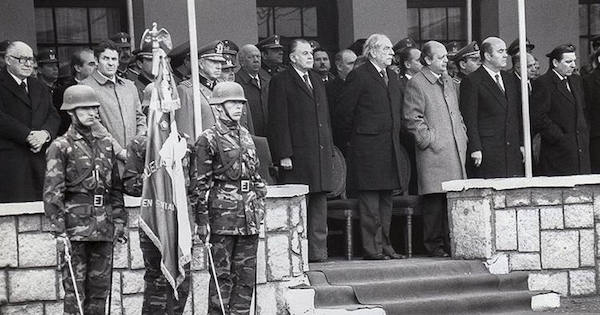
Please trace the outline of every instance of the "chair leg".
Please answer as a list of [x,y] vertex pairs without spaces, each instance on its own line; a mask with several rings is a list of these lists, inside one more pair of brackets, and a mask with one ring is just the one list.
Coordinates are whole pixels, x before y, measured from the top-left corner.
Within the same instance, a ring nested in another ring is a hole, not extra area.
[[353,231],[352,212],[351,210],[347,210],[345,211],[346,223],[346,238],[347,244],[346,259],[348,260],[352,260],[353,252]]
[[406,219],[406,227],[405,231],[407,235],[406,234],[406,238],[407,257],[410,258],[412,257],[412,219],[413,209],[409,207],[408,212]]

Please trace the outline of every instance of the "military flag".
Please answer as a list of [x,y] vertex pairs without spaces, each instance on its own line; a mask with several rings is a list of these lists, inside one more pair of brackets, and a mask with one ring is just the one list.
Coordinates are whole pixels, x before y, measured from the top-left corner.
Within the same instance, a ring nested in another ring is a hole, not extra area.
[[173,289],[174,296],[178,298],[176,289],[184,280],[185,276],[184,265],[190,262],[192,241],[184,174],[182,162],[187,150],[186,140],[179,135],[174,117],[174,111],[179,108],[179,99],[170,66],[166,59],[166,54],[172,47],[169,33],[164,29],[158,30],[155,22],[153,28],[145,31],[140,47],[144,44],[151,41],[153,45],[153,74],[155,78],[154,88],[149,108],[148,127],[148,137],[143,178],[142,198],[139,225],[161,253],[161,269],[165,277]]

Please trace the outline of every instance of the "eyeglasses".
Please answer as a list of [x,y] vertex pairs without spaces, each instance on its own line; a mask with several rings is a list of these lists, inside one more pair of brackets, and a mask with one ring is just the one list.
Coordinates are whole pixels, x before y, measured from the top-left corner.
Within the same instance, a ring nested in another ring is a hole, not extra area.
[[20,64],[24,65],[29,62],[30,63],[32,64],[35,63],[35,58],[33,57],[18,57],[10,55],[8,55],[8,56],[17,60]]

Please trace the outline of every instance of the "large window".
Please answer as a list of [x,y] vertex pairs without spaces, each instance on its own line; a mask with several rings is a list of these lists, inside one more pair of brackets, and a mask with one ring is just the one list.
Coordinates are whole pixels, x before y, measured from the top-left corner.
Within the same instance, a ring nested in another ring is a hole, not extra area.
[[259,40],[268,37],[274,33],[283,37],[285,43],[294,38],[301,38],[318,41],[324,49],[333,50],[338,50],[337,13],[337,6],[335,0],[257,0],[257,12],[258,32]]
[[466,0],[431,0],[427,1],[419,0],[409,0],[407,4],[408,9],[407,13],[408,21],[408,36],[420,44],[424,43],[430,40],[435,40],[440,42],[446,44],[452,41],[457,41],[463,46],[467,44],[467,34],[466,30],[467,26]]
[[585,58],[591,51],[590,39],[596,35],[600,35],[600,0],[579,0],[579,13],[580,17],[579,21],[580,37],[579,49],[581,57]]
[[112,0],[85,1],[69,0],[35,0],[35,16],[36,34],[38,45],[38,51],[47,48],[52,48],[56,51],[61,67],[67,66],[71,55],[75,50],[84,47],[92,47],[113,34],[125,29],[124,25],[125,15],[124,1]]

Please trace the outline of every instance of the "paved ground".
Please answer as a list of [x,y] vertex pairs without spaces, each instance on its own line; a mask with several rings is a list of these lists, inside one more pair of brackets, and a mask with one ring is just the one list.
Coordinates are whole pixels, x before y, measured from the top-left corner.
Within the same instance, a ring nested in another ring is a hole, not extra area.
[[600,296],[593,296],[595,297],[572,298],[561,298],[561,308],[549,311],[549,313],[586,314],[600,314]]

